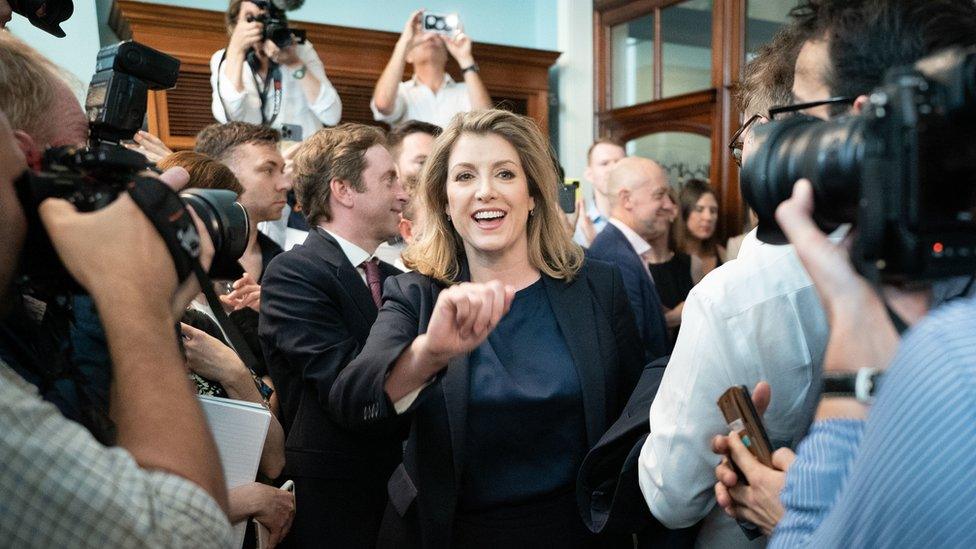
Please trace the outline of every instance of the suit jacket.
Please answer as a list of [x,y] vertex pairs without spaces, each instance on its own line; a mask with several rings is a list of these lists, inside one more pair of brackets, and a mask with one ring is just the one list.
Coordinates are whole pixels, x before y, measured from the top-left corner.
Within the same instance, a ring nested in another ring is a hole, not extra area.
[[638,457],[649,430],[649,410],[661,382],[669,357],[665,356],[647,365],[642,374],[621,415],[584,459],[577,482],[577,499],[584,521],[589,529],[596,533],[608,532],[638,535],[639,547],[693,548],[699,525],[677,530],[667,529],[652,516],[645,502],[638,480]]
[[[408,533],[398,546],[418,544],[428,548],[450,546],[459,480],[464,468],[463,457],[469,384],[468,355],[456,356],[431,384],[424,388],[404,415],[411,419],[411,429],[402,464],[389,481],[390,507],[384,520],[384,534],[391,527]],[[640,342],[619,272],[605,263],[587,260],[575,279],[569,283],[544,276],[545,287],[559,327],[563,333],[581,381],[587,448],[595,444],[621,411],[644,365]],[[368,428],[398,417],[383,388],[387,372],[414,338],[425,332],[442,285],[418,273],[408,273],[386,281],[385,302],[362,353],[340,375],[332,389],[330,403],[334,414],[350,427]]]
[[[343,429],[328,412],[328,395],[336,378],[362,348],[377,314],[369,289],[334,239],[322,230],[313,230],[303,244],[279,255],[271,263],[263,279],[259,335],[271,376],[279,396],[282,424],[286,432],[286,476],[320,480],[361,482],[362,486],[379,486],[381,499],[375,520],[377,527],[383,510],[383,486],[400,460],[401,444],[395,433],[358,433]],[[387,277],[401,272],[392,266],[380,263],[381,273]],[[323,521],[329,520],[329,509],[316,509]],[[302,512],[310,511],[309,496]],[[303,488],[323,485],[306,482]],[[345,528],[355,528],[356,524],[346,524]]]
[[605,229],[598,234],[587,251],[587,256],[616,265],[620,269],[625,287],[635,315],[639,332],[644,343],[646,361],[650,362],[668,354],[670,350],[670,341],[660,298],[647,270],[624,234],[612,224],[608,224]]

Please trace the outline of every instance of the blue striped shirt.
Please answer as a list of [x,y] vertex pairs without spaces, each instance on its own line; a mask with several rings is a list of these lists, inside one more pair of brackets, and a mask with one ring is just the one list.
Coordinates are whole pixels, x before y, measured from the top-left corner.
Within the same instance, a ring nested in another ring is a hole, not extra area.
[[775,531],[770,547],[976,547],[976,351],[976,300],[971,299],[941,307],[909,332],[887,372],[867,422],[836,420],[817,422],[798,450],[781,497],[786,513]]

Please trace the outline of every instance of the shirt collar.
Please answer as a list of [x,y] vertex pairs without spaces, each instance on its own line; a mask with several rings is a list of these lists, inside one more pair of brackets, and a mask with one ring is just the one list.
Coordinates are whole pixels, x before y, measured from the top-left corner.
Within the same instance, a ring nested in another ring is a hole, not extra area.
[[618,228],[624,235],[637,254],[637,255],[641,256],[648,251],[651,250],[651,245],[648,243],[626,224],[614,217],[610,217],[608,222]]
[[[445,71],[444,78],[444,87],[450,87],[456,84],[455,80]],[[415,87],[420,86],[428,87],[418,79],[417,74],[414,74],[409,82]]]
[[358,268],[363,262],[371,259],[372,255],[353,243],[343,238],[334,232],[322,228],[322,230],[334,238],[339,245],[343,253],[354,267]]

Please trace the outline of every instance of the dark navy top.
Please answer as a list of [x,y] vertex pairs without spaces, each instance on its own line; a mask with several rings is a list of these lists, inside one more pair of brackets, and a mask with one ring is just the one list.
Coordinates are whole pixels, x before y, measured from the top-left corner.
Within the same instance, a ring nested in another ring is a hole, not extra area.
[[557,322],[546,292],[544,281],[540,280],[516,294],[511,308],[485,342],[471,353],[467,423],[459,505],[462,512],[479,511],[499,506],[532,501],[573,487],[586,449],[585,429],[580,382],[576,367]]

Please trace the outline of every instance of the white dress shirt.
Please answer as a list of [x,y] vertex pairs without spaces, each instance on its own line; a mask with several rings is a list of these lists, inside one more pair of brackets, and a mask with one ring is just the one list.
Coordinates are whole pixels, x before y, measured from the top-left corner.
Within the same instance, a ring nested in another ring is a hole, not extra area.
[[353,243],[343,238],[337,234],[322,227],[322,230],[334,238],[339,245],[343,253],[357,271],[365,284],[368,286],[365,269],[360,266],[366,261],[371,260],[374,256]]
[[698,539],[698,547],[753,547],[765,545],[765,537],[750,543],[735,522],[714,505],[714,468],[721,459],[710,451],[710,438],[730,431],[716,403],[720,395],[732,385],[745,385],[751,390],[759,380],[771,383],[772,401],[763,419],[773,446],[795,446],[807,429],[818,398],[823,356],[828,338],[828,326],[819,298],[792,246],[773,246],[757,241],[754,230],[747,236],[737,259],[712,271],[689,294],[683,310],[681,330],[657,394],[650,409],[650,434],[642,448],[639,464],[639,483],[652,514],[670,528],[686,527],[706,518]]
[[[302,140],[307,138],[325,125],[334,126],[340,121],[342,107],[338,94],[326,76],[323,64],[309,41],[296,46],[298,55],[306,67],[306,71],[321,82],[320,92],[313,103],[308,102],[301,82],[294,77],[294,71],[281,66],[282,96],[280,112],[270,126],[281,129],[282,124],[300,125],[302,129]],[[220,64],[226,50],[222,49],[214,53],[210,61],[212,94],[212,113],[217,122],[240,121],[256,124],[262,124],[260,93],[250,66],[245,62],[242,69],[243,92],[235,90],[226,73],[226,64]],[[272,117],[274,109],[273,92],[268,89],[264,112],[267,118]],[[258,75],[262,88],[266,84]]]
[[471,104],[467,84],[456,82],[446,73],[443,84],[436,94],[415,76],[409,80],[399,83],[394,108],[390,115],[384,115],[376,107],[372,100],[370,104],[375,120],[384,122],[392,126],[402,121],[415,120],[431,123],[445,128],[456,113],[471,111]]
[[618,219],[612,217],[606,222],[613,225],[622,232],[640,259],[645,271],[653,282],[653,277],[648,266],[649,260],[647,254],[652,251],[651,245],[638,234],[634,230]]

